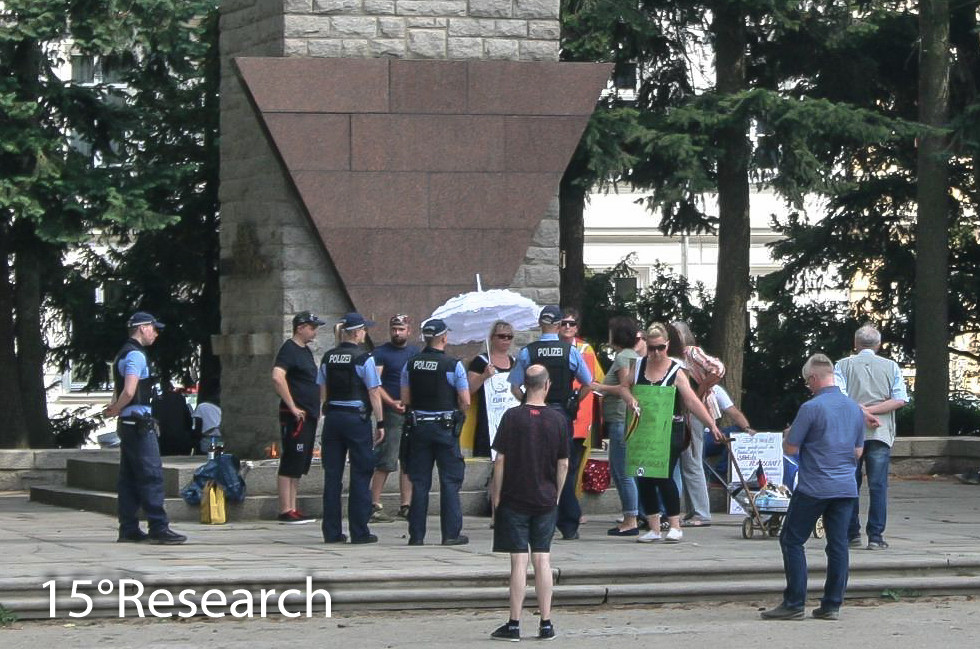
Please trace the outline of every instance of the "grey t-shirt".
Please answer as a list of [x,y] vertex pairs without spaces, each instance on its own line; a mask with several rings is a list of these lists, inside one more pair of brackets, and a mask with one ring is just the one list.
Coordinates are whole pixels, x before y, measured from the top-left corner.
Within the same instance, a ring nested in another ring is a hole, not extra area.
[[[629,369],[631,362],[639,358],[633,349],[628,348],[622,350],[617,353],[611,366],[602,381],[603,385],[619,385],[618,373],[619,369]],[[618,422],[626,421],[626,406],[624,401],[618,396],[608,393],[604,393],[603,400],[603,416],[605,421]]]

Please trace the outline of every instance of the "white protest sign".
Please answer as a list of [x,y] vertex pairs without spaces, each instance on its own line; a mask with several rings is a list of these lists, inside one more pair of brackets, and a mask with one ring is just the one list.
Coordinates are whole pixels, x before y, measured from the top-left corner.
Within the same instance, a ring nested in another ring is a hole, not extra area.
[[[483,385],[487,416],[490,442],[492,446],[500,421],[505,411],[515,406],[520,406],[520,401],[515,398],[511,391],[511,386],[508,380],[509,372],[498,372],[487,378]],[[491,458],[495,458],[496,452],[491,449]]]
[[[783,452],[782,447],[783,437],[782,433],[774,432],[758,432],[754,434],[738,433],[731,435],[731,462],[737,462],[745,479],[748,480],[761,462],[768,482],[775,485],[781,485],[783,478]],[[745,515],[744,510],[734,499],[730,499],[729,514]],[[738,477],[732,465],[731,472],[733,479]]]

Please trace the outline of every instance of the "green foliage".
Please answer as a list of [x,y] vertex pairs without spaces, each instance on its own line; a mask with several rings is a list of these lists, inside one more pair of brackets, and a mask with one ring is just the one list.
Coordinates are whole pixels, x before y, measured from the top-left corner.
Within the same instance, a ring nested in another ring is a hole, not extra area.
[[1,604],[0,605],[0,627],[5,627],[14,624],[18,619],[17,615],[12,611]]
[[[956,436],[961,435],[976,436],[980,435],[980,402],[975,395],[960,392],[952,394],[949,402],[950,418],[948,434]],[[914,398],[904,407],[896,412],[896,427],[898,436],[922,435],[933,431],[916,431],[914,426],[915,404]]]

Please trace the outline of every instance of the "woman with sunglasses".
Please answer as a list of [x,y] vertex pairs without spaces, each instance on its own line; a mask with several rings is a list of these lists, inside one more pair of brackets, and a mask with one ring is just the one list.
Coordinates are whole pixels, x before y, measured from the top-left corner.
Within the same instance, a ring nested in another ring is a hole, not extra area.
[[[711,422],[709,428],[718,440],[723,437],[692,388],[686,374],[679,363],[667,356],[668,334],[666,327],[659,323],[652,323],[646,331],[647,355],[636,364],[632,385],[675,386],[677,390],[674,403],[668,471],[666,478],[637,477],[637,483],[640,500],[649,518],[650,532],[638,538],[638,542],[657,542],[678,543],[683,537],[680,521],[680,501],[678,489],[671,477],[675,469],[681,452],[690,442],[685,423],[685,410],[702,420]],[[660,531],[659,510],[662,501],[671,528],[662,537]],[[627,407],[635,407],[635,398],[627,401]]]
[[492,325],[489,336],[489,354],[480,354],[473,358],[468,367],[467,376],[471,398],[475,398],[477,405],[477,419],[473,450],[474,457],[490,457],[491,443],[484,390],[484,383],[497,372],[509,372],[516,360],[508,353],[514,337],[512,326],[507,321],[499,320]]

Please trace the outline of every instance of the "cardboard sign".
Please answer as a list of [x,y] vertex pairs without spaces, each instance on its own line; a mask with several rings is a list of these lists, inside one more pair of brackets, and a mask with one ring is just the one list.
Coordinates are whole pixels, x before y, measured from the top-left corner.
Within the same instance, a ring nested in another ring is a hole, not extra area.
[[[758,432],[754,434],[738,433],[731,435],[731,461],[737,463],[747,481],[761,462],[768,482],[775,485],[781,485],[783,481],[783,434],[776,432]],[[745,515],[745,511],[738,503],[730,499],[729,514]],[[738,478],[733,465],[730,470],[734,481]]]
[[639,404],[640,412],[639,420],[634,422],[635,416],[632,411],[628,412],[626,444],[627,448],[627,473],[639,477],[668,478],[672,422],[677,389],[673,386],[636,385],[633,389],[633,394]]

